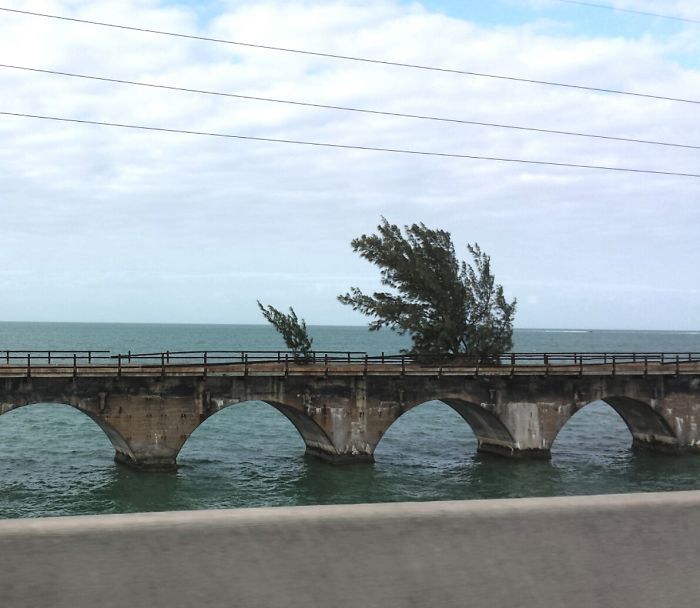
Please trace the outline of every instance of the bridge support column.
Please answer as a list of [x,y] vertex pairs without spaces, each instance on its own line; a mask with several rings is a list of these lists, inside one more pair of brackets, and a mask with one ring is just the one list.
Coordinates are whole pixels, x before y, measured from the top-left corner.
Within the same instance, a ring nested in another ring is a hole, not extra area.
[[306,445],[306,455],[332,464],[353,464],[370,463],[374,461],[373,450],[372,453],[362,452],[357,449],[351,449],[345,452],[333,451],[329,451],[322,448],[314,447]]
[[198,402],[190,396],[161,396],[157,394],[148,395],[110,395],[103,401],[101,414],[96,419],[101,425],[105,423],[118,431],[121,441],[112,441],[115,448],[115,461],[142,471],[174,471],[177,467],[177,455],[187,439],[200,423],[202,418],[198,408]]
[[128,453],[120,450],[115,450],[115,462],[142,471],[156,472],[175,471],[177,467],[176,457],[179,450],[163,450],[151,445],[152,446],[144,446],[140,449],[132,450]]
[[520,448],[515,442],[511,444],[504,444],[489,442],[480,442],[477,449],[478,453],[488,454],[505,457],[513,459],[534,460],[547,460],[551,458],[551,453],[549,449],[537,448]]
[[478,450],[482,452],[491,453],[518,459],[549,459],[551,455],[551,447],[556,436],[561,428],[576,410],[573,404],[567,404],[544,402],[507,402],[493,405],[487,404],[483,406],[498,418],[511,436],[511,441],[504,441],[480,440]]
[[340,407],[335,407],[327,405],[317,406],[310,405],[301,410],[285,404],[267,401],[289,419],[303,438],[306,448],[306,455],[334,464],[345,464],[367,462],[372,462],[374,446],[368,446],[364,440],[364,435],[352,420],[357,414],[354,408]]
[[306,454],[329,463],[338,464],[370,463],[374,461],[374,451],[385,430],[400,414],[399,403],[386,404],[375,397],[368,397],[367,377],[353,376],[349,378],[324,378],[312,385],[305,379],[290,379],[284,388],[290,405],[265,399],[292,422],[302,436],[306,445]]
[[[643,435],[634,434],[634,448],[664,452],[689,452],[700,453],[700,396],[689,391],[685,393],[676,393],[668,394],[662,398],[652,400],[652,408],[666,424],[667,431],[665,435],[660,433]],[[697,386],[694,392],[698,390]]]
[[306,446],[306,453],[321,460],[335,464],[356,464],[374,462],[374,451],[387,428],[398,418],[400,407],[393,404],[386,406],[375,403],[368,404],[364,399],[350,407],[341,407],[327,406],[306,410],[313,421],[325,431],[323,437],[315,436],[310,433],[302,433]]

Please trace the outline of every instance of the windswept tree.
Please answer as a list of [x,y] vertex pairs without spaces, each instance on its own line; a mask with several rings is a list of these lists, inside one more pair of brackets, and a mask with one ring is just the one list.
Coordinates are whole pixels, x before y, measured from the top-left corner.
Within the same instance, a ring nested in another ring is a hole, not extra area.
[[356,287],[338,297],[339,301],[372,318],[369,328],[375,330],[386,327],[411,336],[415,354],[444,354],[489,359],[512,348],[512,332],[516,301],[507,302],[501,285],[496,284],[490,265],[490,259],[477,244],[466,246],[473,260],[470,264],[458,259],[449,231],[429,229],[422,223],[404,227],[404,232],[383,217],[376,234],[362,235],[351,242],[353,250],[380,269],[381,283],[392,290],[367,295]]
[[280,333],[287,347],[292,351],[295,360],[305,360],[311,357],[312,344],[313,339],[309,337],[306,324],[303,319],[299,320],[294,310],[291,306],[288,314],[283,313],[271,305],[265,306],[258,301],[256,301],[265,319],[273,325],[276,330]]

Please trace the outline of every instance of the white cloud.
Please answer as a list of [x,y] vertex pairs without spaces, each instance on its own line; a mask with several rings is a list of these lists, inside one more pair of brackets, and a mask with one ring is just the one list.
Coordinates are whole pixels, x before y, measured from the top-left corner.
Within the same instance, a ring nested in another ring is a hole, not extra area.
[[[544,289],[521,301],[520,325],[690,327],[700,323],[697,293],[681,289],[697,273],[698,180],[338,150],[155,133],[0,117],[0,253],[7,269],[34,276],[20,289],[7,288],[0,316],[6,319],[55,318],[44,306],[43,276],[53,276],[52,293],[66,304],[57,320],[91,319],[238,322],[257,321],[256,298],[283,306],[294,304],[311,323],[361,321],[333,300],[347,280],[375,282],[373,269],[352,255],[349,239],[374,228],[381,214],[398,223],[421,221],[451,230],[458,243],[478,240],[492,256],[500,278],[516,296],[518,281],[571,281],[571,296]],[[694,144],[697,106],[289,54],[7,14],[0,15],[0,61],[4,63],[243,94]],[[8,6],[102,21],[266,44],[700,99],[700,72],[675,62],[674,56],[689,43],[687,29],[665,37],[595,37],[571,34],[566,24],[487,27],[391,2],[229,2],[208,22],[188,6],[129,0],[10,2]],[[700,152],[350,113],[147,89],[0,69],[0,110],[267,137],[690,172],[696,174]],[[602,289],[616,282],[645,286],[648,305],[633,317],[610,304]],[[279,288],[280,277],[296,277],[314,288]],[[679,2],[663,9],[692,16],[693,2]],[[191,277],[196,303],[185,282],[171,277]],[[641,10],[655,3],[619,2]]]

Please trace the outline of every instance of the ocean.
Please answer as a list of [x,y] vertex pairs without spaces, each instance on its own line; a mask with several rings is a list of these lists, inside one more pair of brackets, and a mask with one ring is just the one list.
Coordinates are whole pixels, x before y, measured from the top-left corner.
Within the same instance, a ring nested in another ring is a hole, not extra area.
[[[567,423],[553,446],[551,461],[513,461],[476,453],[476,440],[466,421],[441,402],[429,402],[402,416],[386,434],[377,448],[375,464],[336,466],[305,457],[303,441],[289,421],[265,403],[251,402],[229,407],[203,423],[187,441],[178,458],[179,468],[175,473],[141,473],[114,463],[111,443],[93,421],[70,406],[38,403],[0,416],[0,518],[8,518],[242,507],[548,496],[700,489],[700,456],[679,456],[632,452],[630,431],[612,408],[601,402],[592,402]],[[0,350],[49,349],[149,352],[167,350],[277,350],[285,347],[271,327],[260,325],[74,324],[55,323],[0,323]],[[515,352],[700,352],[700,332],[676,332],[518,329],[514,333]],[[409,344],[406,338],[389,331],[369,333],[365,327],[309,327],[317,350],[365,351],[369,354],[396,353]]]

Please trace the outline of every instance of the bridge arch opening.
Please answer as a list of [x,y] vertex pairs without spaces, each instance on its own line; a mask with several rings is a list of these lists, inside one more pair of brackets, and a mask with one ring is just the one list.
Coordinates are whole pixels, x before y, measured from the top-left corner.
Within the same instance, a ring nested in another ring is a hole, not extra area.
[[[553,449],[557,449],[565,440],[571,451],[575,444],[580,444],[576,449],[581,449],[585,443],[593,441],[599,451],[603,449],[615,451],[624,439],[625,449],[629,449],[630,435],[634,446],[673,444],[676,437],[664,418],[647,403],[629,397],[612,395],[585,405],[562,425],[552,442]],[[598,441],[591,438],[598,437]],[[600,444],[601,438],[604,444]]]
[[637,447],[649,446],[656,447],[675,444],[675,435],[663,417],[645,402],[624,396],[608,396],[601,400],[589,403],[578,410],[562,427],[553,441],[553,455],[558,452],[591,451],[590,445],[594,445],[597,454],[613,455],[619,452],[622,445],[627,452],[631,443]]
[[282,402],[252,400],[243,402],[225,403],[222,408],[210,415],[197,427],[183,445],[178,457],[178,463],[217,461],[226,465],[239,466],[243,462],[251,464],[250,454],[255,454],[255,462],[265,463],[298,461],[305,451],[334,451],[333,445],[324,431],[305,413]]
[[509,433],[497,418],[477,404],[461,399],[443,398],[415,404],[409,407],[392,422],[380,439],[375,450],[375,460],[382,462],[397,461],[405,464],[407,459],[423,462],[442,461],[458,458],[463,462],[465,454],[472,453],[483,447],[485,442],[508,444],[513,441]]
[[[57,466],[63,466],[93,469],[108,462],[113,464],[114,450],[130,453],[130,448],[118,432],[103,420],[71,404],[49,402],[45,403],[33,403],[12,407],[5,407],[0,413],[0,463],[21,461],[23,466],[50,466],[53,472]],[[103,431],[96,432],[95,424]]]
[[578,466],[585,462],[596,462],[625,457],[629,454],[633,438],[632,431],[621,414],[606,401],[596,400],[581,407],[560,428],[553,441],[551,451],[553,461],[565,462],[570,460]]

